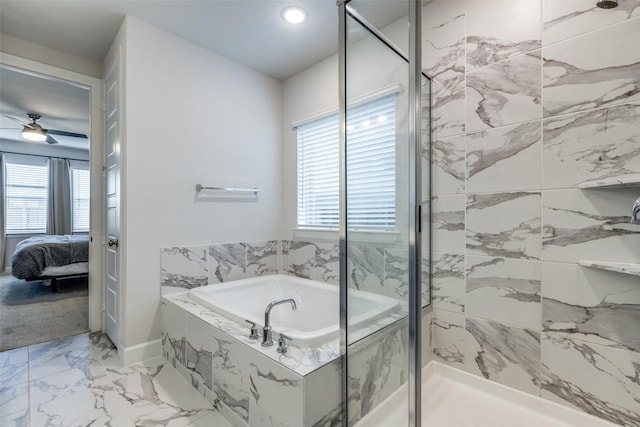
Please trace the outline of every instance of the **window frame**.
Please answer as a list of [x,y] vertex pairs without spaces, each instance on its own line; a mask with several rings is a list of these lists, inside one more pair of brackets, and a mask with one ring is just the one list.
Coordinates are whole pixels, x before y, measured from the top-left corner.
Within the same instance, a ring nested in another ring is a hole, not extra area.
[[[91,198],[91,185],[90,166],[89,161],[72,160],[69,167],[70,173],[70,179],[71,211],[71,232],[74,234],[86,234],[90,232],[91,224],[91,208],[90,204]],[[76,219],[75,188],[75,183],[74,170],[86,171],[87,175],[87,211],[87,229],[76,229],[75,226],[76,222],[75,217]]]
[[[18,154],[5,154],[5,160],[6,170],[3,171],[4,197],[2,201],[5,211],[4,225],[6,235],[17,236],[24,235],[47,234],[47,228],[49,209],[49,157],[20,155]],[[44,168],[44,173],[46,185],[44,188],[45,195],[44,199],[44,223],[42,228],[10,228],[10,207],[9,207],[11,196],[9,195],[10,191],[9,174],[9,165],[34,166]]]

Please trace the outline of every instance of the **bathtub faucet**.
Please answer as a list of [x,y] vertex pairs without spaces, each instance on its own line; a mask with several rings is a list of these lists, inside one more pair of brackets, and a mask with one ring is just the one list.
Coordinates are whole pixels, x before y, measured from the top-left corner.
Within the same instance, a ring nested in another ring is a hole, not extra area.
[[266,308],[265,313],[265,318],[263,330],[263,337],[261,345],[264,347],[273,346],[272,334],[272,330],[269,319],[271,309],[276,306],[287,302],[291,304],[293,310],[297,310],[297,306],[295,300],[291,298],[284,298],[286,299],[275,300],[269,303]]

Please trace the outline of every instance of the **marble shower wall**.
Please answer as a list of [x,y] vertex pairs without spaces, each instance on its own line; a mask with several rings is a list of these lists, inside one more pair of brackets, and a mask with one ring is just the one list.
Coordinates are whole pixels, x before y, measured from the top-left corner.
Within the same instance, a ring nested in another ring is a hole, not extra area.
[[459,1],[433,0],[423,8],[423,69],[434,78],[432,129],[434,143],[431,154],[433,169],[433,246],[434,250],[432,343],[433,359],[528,393],[565,404],[621,425],[640,425],[640,343],[637,332],[640,325],[640,278],[577,266],[579,260],[640,263],[640,225],[629,224],[630,205],[640,194],[640,188],[580,190],[580,182],[640,172],[640,0],[621,0],[616,10],[597,9],[593,0],[479,0]]

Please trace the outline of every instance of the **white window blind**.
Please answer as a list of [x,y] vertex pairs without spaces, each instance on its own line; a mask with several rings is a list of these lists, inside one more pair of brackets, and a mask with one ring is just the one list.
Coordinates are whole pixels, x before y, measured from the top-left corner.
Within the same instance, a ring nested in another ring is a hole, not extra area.
[[6,166],[6,232],[10,234],[31,233],[46,233],[47,218],[48,172],[48,165],[23,164],[7,161]]
[[74,233],[81,232],[89,232],[89,228],[90,210],[89,206],[90,198],[90,185],[89,170],[84,169],[72,168],[72,230]]
[[[395,225],[396,202],[395,197],[395,146],[396,142],[395,115],[395,93],[349,108],[347,120],[347,197],[348,227],[362,229],[393,229]],[[338,227],[339,223],[339,134],[338,114],[330,116],[298,126],[298,226]]]

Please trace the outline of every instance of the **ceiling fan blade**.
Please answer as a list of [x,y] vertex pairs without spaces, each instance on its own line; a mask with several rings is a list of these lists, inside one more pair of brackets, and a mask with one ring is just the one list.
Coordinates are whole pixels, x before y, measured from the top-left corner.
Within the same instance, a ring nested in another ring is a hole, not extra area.
[[22,121],[12,116],[6,115],[7,114],[2,114],[2,116],[3,116],[14,121],[22,126],[25,126],[31,129],[34,129],[34,127],[30,124]]
[[49,144],[58,144],[58,141],[50,135],[47,133],[46,143],[47,142]]
[[88,139],[87,135],[78,133],[69,132],[58,130],[47,129],[47,133],[55,135],[71,137],[78,138]]

